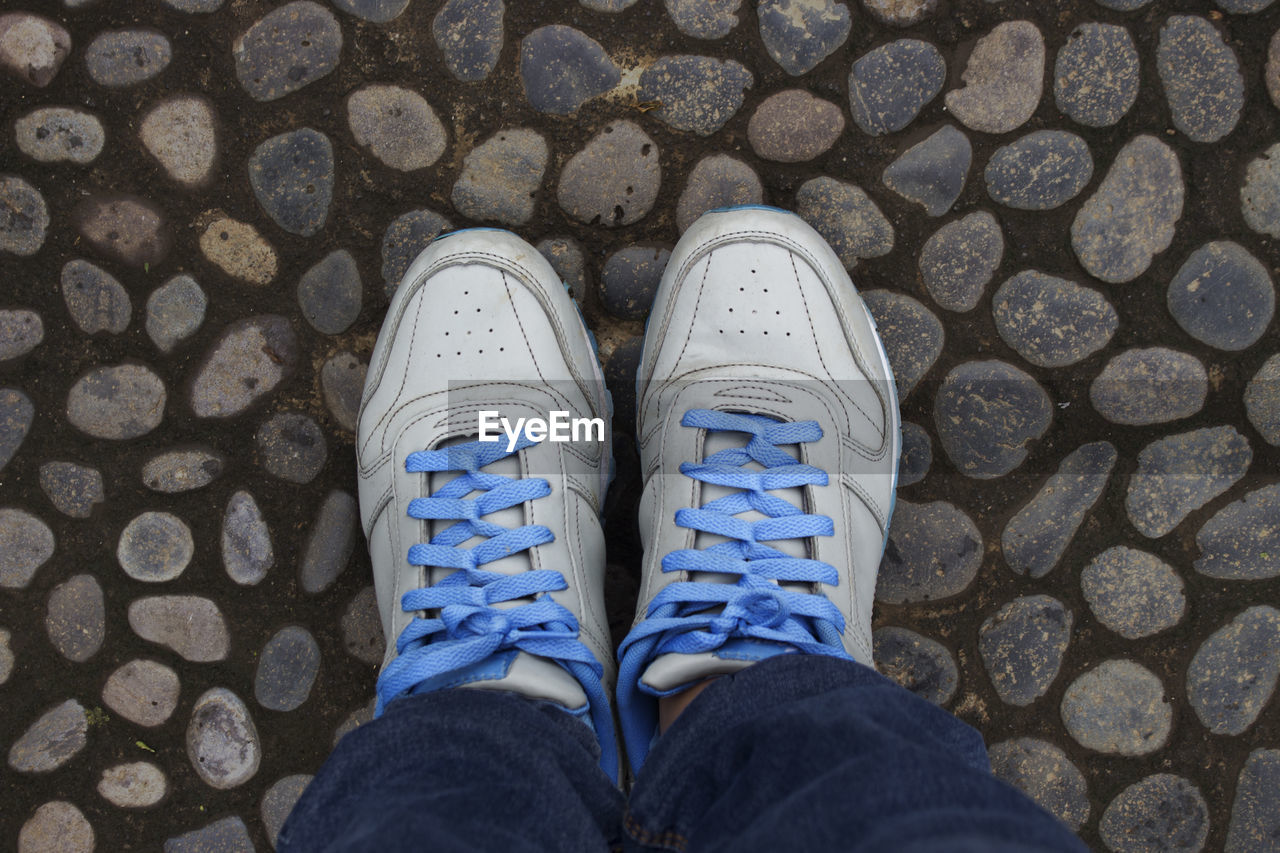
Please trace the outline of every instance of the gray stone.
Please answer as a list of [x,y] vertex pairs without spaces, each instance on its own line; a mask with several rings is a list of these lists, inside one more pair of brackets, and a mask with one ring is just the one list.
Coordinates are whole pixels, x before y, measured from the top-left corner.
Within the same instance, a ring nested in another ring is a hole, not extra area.
[[8,681],[14,669],[15,661],[15,657],[10,645],[12,636],[10,631],[0,627],[0,685]]
[[1044,435],[1052,419],[1052,403],[1044,390],[1032,377],[1015,367],[999,360],[968,362],[950,370],[939,389],[935,403],[935,423],[940,441],[949,459],[961,473],[979,480],[1003,476],[1022,464],[1028,452],[1026,445]]
[[209,786],[221,790],[237,787],[250,779],[258,770],[261,757],[258,733],[248,710],[242,701],[228,689],[217,687],[205,691],[196,701],[187,730],[186,739],[187,754],[198,776]]
[[1015,275],[1000,286],[993,296],[993,314],[999,335],[1026,360],[1040,367],[1062,367],[1077,363],[1101,349],[1108,343],[1118,327],[1118,314],[1101,292],[1033,270],[1028,270]]
[[505,10],[503,0],[447,0],[433,19],[432,26],[433,37],[451,74],[460,81],[469,82],[484,80],[496,68],[504,40],[503,22]]
[[762,158],[778,162],[793,163],[811,160],[827,152],[835,143],[845,127],[845,119],[839,107],[800,89],[789,89],[769,96],[754,112],[748,125],[748,139],[755,153]]
[[[22,309],[0,309],[0,362],[20,357],[30,352],[44,340],[44,326],[40,315],[34,311]],[[4,462],[0,462],[1,469]]]
[[607,125],[564,165],[559,178],[557,196],[560,207],[573,218],[586,224],[613,227],[629,225],[642,219],[650,210],[656,200],[661,181],[661,172],[658,146],[634,121],[622,120]]
[[1080,580],[1083,594],[1094,614],[1103,625],[1127,639],[1137,639],[1157,633],[1171,627],[1180,621],[1186,609],[1185,584],[1174,569],[1158,557],[1143,551],[1123,546],[1115,546],[1099,554],[1081,571]]
[[1272,697],[1280,672],[1280,611],[1265,604],[1248,608],[1207,638],[1193,656],[1187,672],[1187,698],[1200,722],[1214,734],[1239,735],[1251,727]]
[[930,437],[924,428],[914,423],[904,422],[901,427],[902,439],[899,468],[898,488],[914,485],[924,479],[932,465],[932,447]]
[[1136,102],[1140,84],[1140,67],[1139,54],[1127,29],[1119,25],[1099,23],[1087,23],[1077,26],[1057,55],[1055,70],[1055,96],[1057,108],[1077,123],[1090,127],[1106,127],[1116,124]]
[[934,13],[937,6],[937,0],[863,0],[863,5],[869,13],[882,22],[892,26],[905,27],[915,24]]
[[851,111],[854,122],[864,131],[872,135],[883,135],[901,130],[913,121],[922,109],[940,93],[946,78],[946,64],[938,50],[930,43],[914,39],[900,39],[872,50],[854,62],[848,80]]
[[196,95],[180,95],[165,100],[151,108],[143,118],[139,131],[139,137],[149,152],[160,164],[171,179],[185,186],[194,187],[203,185],[211,178],[217,157],[217,143],[214,108],[206,98]]
[[135,659],[121,666],[110,675],[102,691],[102,700],[108,708],[131,722],[144,727],[156,727],[167,721],[177,707],[180,690],[180,679],[174,670],[160,663],[144,659]]
[[220,541],[223,565],[229,577],[239,585],[254,585],[262,581],[275,562],[274,552],[269,528],[252,494],[242,490],[234,493],[228,501],[223,518]]
[[25,154],[38,162],[47,163],[69,162],[78,165],[88,165],[99,156],[105,144],[105,132],[99,119],[91,113],[78,109],[62,107],[46,107],[34,110],[16,121],[14,130],[17,146]]
[[104,270],[84,260],[75,259],[66,263],[61,270],[61,290],[69,312],[77,327],[86,334],[93,334],[104,331],[118,335],[127,329],[132,315],[132,305],[128,293],[116,278]]
[[565,25],[554,24],[537,28],[522,39],[520,51],[520,74],[526,97],[536,111],[557,115],[574,114],[584,103],[615,88],[621,80],[621,70],[598,43],[581,31]]
[[1090,805],[1085,779],[1079,770],[1060,748],[1040,739],[1025,737],[1005,741],[992,745],[988,750],[992,772],[996,777],[1017,788],[1076,832],[1089,817]]
[[348,125],[357,144],[367,148],[376,158],[389,167],[402,171],[412,171],[428,167],[437,162],[446,149],[448,140],[446,129],[429,103],[419,93],[397,86],[382,84],[369,84],[355,91],[347,99]]
[[675,129],[707,136],[719,130],[741,108],[746,90],[754,84],[754,77],[750,71],[734,60],[722,60],[707,56],[677,55],[660,57],[640,75],[638,98],[644,103],[660,104],[651,114]]
[[334,0],[334,4],[338,9],[363,20],[375,23],[386,23],[398,17],[405,11],[409,4],[409,0]]
[[275,135],[257,146],[249,159],[249,179],[258,202],[276,224],[288,232],[306,237],[316,235],[326,222],[334,188],[334,162],[332,145],[327,136],[310,128]]
[[1035,131],[996,151],[988,162],[984,174],[988,193],[998,203],[1021,210],[1049,210],[1060,206],[1076,196],[1088,183],[1093,174],[1093,161],[1088,146],[1082,138],[1069,131]]
[[323,366],[320,373],[322,395],[327,409],[341,428],[352,432],[356,430],[358,413],[368,366],[354,355],[348,352],[340,352],[328,359]]
[[145,808],[159,803],[167,793],[168,785],[163,771],[154,764],[140,761],[118,764],[104,770],[97,786],[98,793],[111,804],[121,808]]
[[967,137],[953,126],[946,125],[923,141],[911,147],[886,168],[882,176],[885,185],[906,199],[922,205],[930,216],[939,216],[947,212],[958,198],[964,186],[972,158],[972,149]]
[[105,634],[105,609],[102,587],[93,575],[78,574],[53,588],[48,599],[45,628],[51,642],[58,652],[71,661],[81,663],[92,657],[101,648]]
[[760,180],[754,169],[743,161],[725,154],[713,154],[699,160],[690,173],[677,205],[676,214],[677,225],[682,234],[702,214],[715,209],[763,203],[763,188]]
[[1254,749],[1248,756],[1238,778],[1225,847],[1226,853],[1275,853],[1280,847],[1280,795],[1280,749]]
[[342,30],[335,16],[323,6],[310,0],[295,0],[271,11],[236,39],[233,46],[236,76],[243,88],[257,101],[271,101],[291,93],[325,76],[337,67],[343,43]]
[[228,816],[201,828],[165,840],[162,853],[254,853],[255,849],[247,828],[242,819],[237,816]]
[[945,337],[943,327],[938,318],[917,300],[907,295],[885,290],[874,290],[862,293],[864,302],[874,318],[891,365],[900,398],[907,398],[920,380],[926,375],[942,351]]
[[1096,442],[1081,446],[1063,459],[1056,473],[1048,479],[1034,497],[1011,518],[1002,534],[1002,549],[1006,562],[1014,572],[1036,578],[1043,577],[1056,566],[1083,521],[1085,515],[1097,502],[1109,479],[1117,458],[1117,450],[1109,442]]
[[228,275],[252,285],[261,286],[269,284],[276,276],[279,260],[274,248],[265,240],[254,226],[228,217],[215,215],[205,229],[199,240],[200,251],[206,258]]
[[168,647],[186,660],[194,662],[213,662],[225,659],[229,650],[229,637],[226,624],[221,612],[213,601],[203,597],[183,595],[140,597],[129,604],[128,619],[131,629],[142,639]]
[[44,243],[50,220],[47,206],[41,193],[31,184],[19,177],[5,175],[0,177],[0,251],[22,256],[34,255]]
[[633,245],[613,253],[605,262],[601,277],[601,295],[605,308],[616,317],[631,320],[639,320],[647,317],[663,273],[671,254],[669,249],[659,246]]
[[534,213],[536,196],[541,187],[550,154],[546,141],[540,133],[522,128],[512,128],[499,131],[467,154],[463,162],[463,171],[452,189],[452,202],[459,213],[470,219],[480,221],[495,221],[510,225],[526,224]]
[[147,300],[145,327],[148,335],[157,348],[166,353],[172,352],[177,345],[193,334],[202,324],[208,303],[207,297],[197,282],[190,275],[180,274],[171,278],[151,293]]
[[142,470],[142,483],[152,490],[164,493],[179,493],[202,488],[210,483],[222,473],[224,461],[221,455],[203,448],[164,452],[155,456],[145,463]]
[[958,686],[959,676],[952,654],[941,643],[904,628],[886,627],[876,630],[873,635],[874,658],[877,671],[924,699],[937,705],[944,705],[952,699]]
[[1007,704],[1023,707],[1027,706],[1046,693],[1057,675],[1069,642],[1074,619],[1072,613],[1058,599],[1045,595],[1032,595],[1018,598],[1007,604],[984,622],[979,631],[978,648],[992,685],[1000,699]]
[[1157,851],[1172,853],[1197,853],[1202,850],[1210,829],[1209,807],[1201,793],[1188,779],[1171,774],[1162,773],[1149,776],[1126,788],[1108,805],[1099,822],[1099,834],[1109,849],[1118,853],[1145,853]]
[[852,269],[859,260],[880,257],[889,253],[894,246],[894,231],[893,226],[863,189],[855,185],[824,176],[811,179],[802,184],[796,194],[796,212],[831,245],[847,269]]
[[94,506],[105,501],[103,476],[97,469],[68,462],[53,461],[42,464],[39,471],[40,486],[50,501],[58,511],[72,518],[87,518],[91,516]]
[[42,16],[20,12],[0,15],[0,65],[17,78],[36,87],[45,87],[54,78],[71,50],[71,36],[62,26]]
[[261,802],[261,817],[270,843],[275,847],[279,833],[286,820],[314,776],[304,774],[296,774],[280,778],[266,790]]
[[112,88],[129,87],[153,78],[163,72],[172,59],[172,49],[169,41],[161,32],[144,29],[126,29],[102,32],[93,39],[86,51],[85,60],[90,78],[99,85]]
[[1169,533],[1190,514],[1225,492],[1243,477],[1252,459],[1252,452],[1247,440],[1230,425],[1196,430],[1159,439],[1146,446],[1138,455],[1138,469],[1130,478],[1125,503],[1129,518],[1134,527],[1145,536],[1155,538]]
[[164,4],[179,11],[191,14],[209,14],[218,11],[222,6],[225,0],[161,0]]
[[996,134],[1010,132],[1028,121],[1035,112],[1042,94],[1045,59],[1044,39],[1038,28],[1030,21],[1013,21],[1000,24],[975,44],[962,76],[965,87],[946,93],[945,100],[948,110],[963,124],[973,130]]
[[1280,108],[1280,29],[1273,35],[1269,43],[1267,58],[1264,71],[1264,81],[1273,104]]
[[372,720],[376,706],[376,697],[349,714],[334,732],[333,743],[335,747],[342,737],[364,724]]
[[1153,0],[1095,0],[1102,6],[1119,11],[1131,11],[1139,9],[1149,4]]
[[595,11],[607,13],[616,13],[624,10],[635,4],[639,0],[579,0],[580,4],[586,8]]
[[451,221],[429,209],[419,209],[401,215],[391,222],[384,234],[381,246],[382,266],[381,271],[388,296],[394,293],[413,260],[438,236],[453,229]]
[[323,432],[311,417],[296,413],[278,413],[267,419],[256,433],[255,440],[261,464],[272,475],[293,483],[305,484],[310,482],[317,476],[327,460],[328,450]]
[[161,582],[178,578],[186,568],[194,554],[194,542],[190,528],[182,519],[167,512],[147,511],[135,516],[121,533],[116,552],[118,562],[127,575],[136,580],[147,582]]
[[[1244,400],[1248,420],[1268,444],[1280,447],[1280,354],[1270,357],[1250,380],[1246,386]],[[0,460],[4,454],[0,451]]]
[[[1246,223],[1252,230],[1274,237],[1280,237],[1280,143],[1270,147],[1261,155],[1249,163],[1241,193],[1242,212]],[[0,232],[4,223],[0,222]]]
[[362,306],[362,283],[356,262],[349,252],[344,249],[331,252],[302,275],[297,288],[297,297],[303,316],[316,330],[329,335],[339,335],[346,331],[358,317]]
[[191,387],[190,401],[192,410],[198,417],[229,417],[240,414],[263,397],[271,393],[282,380],[292,372],[298,357],[297,341],[291,325],[286,318],[275,315],[260,315],[235,322],[222,333],[199,369]]
[[349,654],[361,661],[372,666],[380,665],[385,657],[386,644],[374,587],[370,585],[361,589],[348,604],[340,622],[344,646]]
[[1221,9],[1230,14],[1252,14],[1268,8],[1275,0],[1214,0],[1215,4]]
[[976,576],[984,553],[983,539],[970,517],[952,504],[941,501],[919,504],[898,499],[881,565],[875,599],[890,604],[911,603],[944,599],[962,593]]
[[1142,426],[1172,421],[1191,416],[1202,409],[1208,390],[1208,375],[1202,363],[1193,356],[1162,347],[1129,349],[1113,357],[1090,386],[1090,399],[1093,406],[1104,418],[1113,423]]
[[1221,240],[1206,243],[1191,254],[1170,283],[1167,294],[1168,307],[1175,320],[1191,336],[1204,343],[1222,350],[1235,351],[1245,349],[1261,338],[1274,315],[1275,295],[1272,279],[1266,267],[1236,242]]
[[1078,211],[1071,228],[1072,246],[1083,267],[1093,276],[1110,283],[1128,282],[1146,271],[1155,255],[1167,249],[1173,237],[1175,224],[1182,214],[1184,194],[1182,172],[1178,157],[1171,148],[1154,136],[1144,135],[1133,139],[1121,150],[1096,191]]
[[976,307],[1003,258],[1005,244],[999,222],[990,212],[978,211],[943,226],[926,241],[919,257],[919,267],[924,286],[935,303],[946,310],[964,312]]
[[568,288],[571,296],[581,304],[586,298],[589,286],[588,273],[581,245],[571,236],[545,238],[535,246],[552,266],[556,273]]
[[292,626],[279,630],[265,645],[259,658],[254,685],[255,698],[265,708],[276,711],[291,711],[301,706],[309,696],[320,666],[320,649],[315,639],[304,627]]
[[42,804],[24,824],[18,834],[17,845],[18,853],[92,853],[95,846],[95,834],[92,826],[77,807],[66,801],[55,800]]
[[724,38],[739,22],[738,12],[743,0],[665,0],[665,7],[674,24],[681,33],[693,38],[710,40]]
[[34,419],[35,412],[33,403],[22,391],[10,388],[0,388],[0,470],[4,469],[14,456],[28,433]]
[[327,494],[306,537],[300,562],[300,577],[303,590],[310,594],[317,594],[330,587],[347,565],[354,551],[357,532],[358,513],[355,499],[346,492],[335,489]]
[[1165,688],[1158,677],[1140,664],[1126,659],[1107,660],[1076,678],[1066,690],[1061,705],[1061,716],[1068,732],[1081,746],[1094,751],[1133,757],[1150,754],[1164,746],[1172,727],[1172,707],[1165,698]]
[[61,767],[83,749],[87,742],[88,720],[84,707],[73,699],[68,699],[48,710],[28,728],[12,745],[8,754],[8,764],[13,770],[26,773],[45,773]]
[[851,16],[848,8],[844,3],[831,0],[759,0],[756,7],[761,37],[768,53],[789,75],[798,76],[811,70],[841,47],[847,39],[851,28]]
[[55,538],[49,527],[39,518],[21,509],[8,507],[0,509],[0,587],[12,589],[23,589],[29,584],[36,571],[52,557],[55,549]]
[[1214,143],[1235,129],[1244,103],[1244,82],[1236,56],[1214,25],[1204,18],[1192,15],[1170,15],[1161,29],[1157,57],[1157,71],[1166,95],[1175,127],[1195,142]]
[[122,440],[137,438],[155,429],[162,422],[167,394],[162,380],[148,367],[137,363],[94,368],[77,380],[69,392],[66,407],[67,418],[77,429],[96,438]]
[[117,194],[92,197],[77,205],[72,215],[77,231],[96,250],[107,257],[136,268],[146,269],[163,261],[170,247],[171,239],[164,217],[159,208],[146,199],[125,195]]

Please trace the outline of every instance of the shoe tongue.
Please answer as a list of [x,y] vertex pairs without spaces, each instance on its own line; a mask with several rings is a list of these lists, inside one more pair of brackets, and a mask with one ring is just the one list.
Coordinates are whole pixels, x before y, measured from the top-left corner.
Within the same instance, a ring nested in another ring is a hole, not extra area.
[[497,655],[466,669],[449,674],[452,679],[473,678],[460,686],[477,689],[509,691],[518,693],[530,698],[553,702],[574,713],[584,711],[589,701],[581,686],[573,676],[556,663],[521,651]]
[[653,696],[665,696],[676,693],[710,677],[734,673],[758,661],[781,654],[795,653],[794,647],[780,643],[750,639],[731,639],[714,651],[695,654],[671,653],[660,655],[651,662],[639,680],[639,690]]

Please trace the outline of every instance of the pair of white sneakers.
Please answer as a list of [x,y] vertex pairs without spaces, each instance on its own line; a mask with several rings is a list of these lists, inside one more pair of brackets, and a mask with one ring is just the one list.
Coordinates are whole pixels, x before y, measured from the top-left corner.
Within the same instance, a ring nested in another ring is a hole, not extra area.
[[[795,215],[769,208],[749,207],[707,213],[686,232],[671,256],[652,308],[637,378],[637,429],[644,484],[639,521],[645,553],[636,621],[614,660],[604,608],[605,544],[599,516],[611,477],[610,404],[591,335],[552,267],[534,248],[510,232],[478,228],[438,238],[411,266],[392,301],[374,350],[359,416],[357,451],[361,510],[388,649],[378,684],[378,708],[408,694],[458,687],[506,691],[557,704],[593,728],[602,745],[601,767],[617,780],[621,772],[620,740],[636,772],[657,734],[658,699],[780,653],[831,655],[872,665],[871,620],[875,581],[893,508],[901,425],[890,367],[872,319],[836,255],[818,234]],[[504,418],[514,438],[491,427]]]

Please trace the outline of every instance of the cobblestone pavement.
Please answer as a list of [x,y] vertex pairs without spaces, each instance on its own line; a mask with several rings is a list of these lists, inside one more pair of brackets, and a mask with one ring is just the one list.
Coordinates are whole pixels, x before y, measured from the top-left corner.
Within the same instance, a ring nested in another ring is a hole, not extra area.
[[1280,254],[1280,8],[1269,0],[580,0],[329,0],[8,1],[0,15],[0,481],[1,837],[21,850],[268,850],[284,816],[337,737],[366,718],[382,642],[354,500],[353,421],[368,355],[391,289],[411,258],[440,231],[479,222],[512,227],[552,258],[594,327],[617,402],[619,475],[609,502],[611,609],[618,638],[631,618],[638,559],[632,377],[647,309],[670,246],[701,210],[760,201],[798,211],[831,241],[868,297],[894,364],[907,420],[900,499],[881,575],[875,639],[881,669],[984,731],[996,772],[1028,791],[1099,849],[1278,851],[1280,840],[1280,369],[1273,276]]

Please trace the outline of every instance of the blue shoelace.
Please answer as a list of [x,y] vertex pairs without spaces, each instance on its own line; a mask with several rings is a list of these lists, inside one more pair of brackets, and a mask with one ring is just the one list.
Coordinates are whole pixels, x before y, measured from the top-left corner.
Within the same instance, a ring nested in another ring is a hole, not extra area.
[[[535,444],[524,434],[510,452],[504,442],[473,442],[408,454],[405,470],[411,473],[463,472],[428,497],[411,500],[407,510],[409,517],[425,520],[453,520],[457,522],[435,535],[429,544],[414,544],[407,553],[411,565],[456,569],[437,584],[404,593],[400,601],[404,612],[439,611],[433,618],[415,617],[397,638],[397,655],[378,678],[376,715],[380,715],[389,702],[404,695],[432,688],[432,680],[480,663],[499,653],[517,650],[555,661],[578,680],[588,698],[590,719],[602,741],[612,739],[612,719],[602,681],[603,667],[579,638],[579,625],[572,612],[553,600],[548,593],[568,589],[561,572],[535,569],[510,576],[481,568],[486,564],[554,540],[553,532],[543,525],[526,525],[512,529],[484,520],[487,515],[550,495],[549,482],[535,478],[515,479],[482,471],[483,467]],[[601,766],[617,778],[617,760],[606,746]],[[530,597],[532,602],[502,609],[493,605]],[[471,549],[460,546],[475,536],[487,537]],[[482,493],[472,500],[465,497],[475,491]]]

